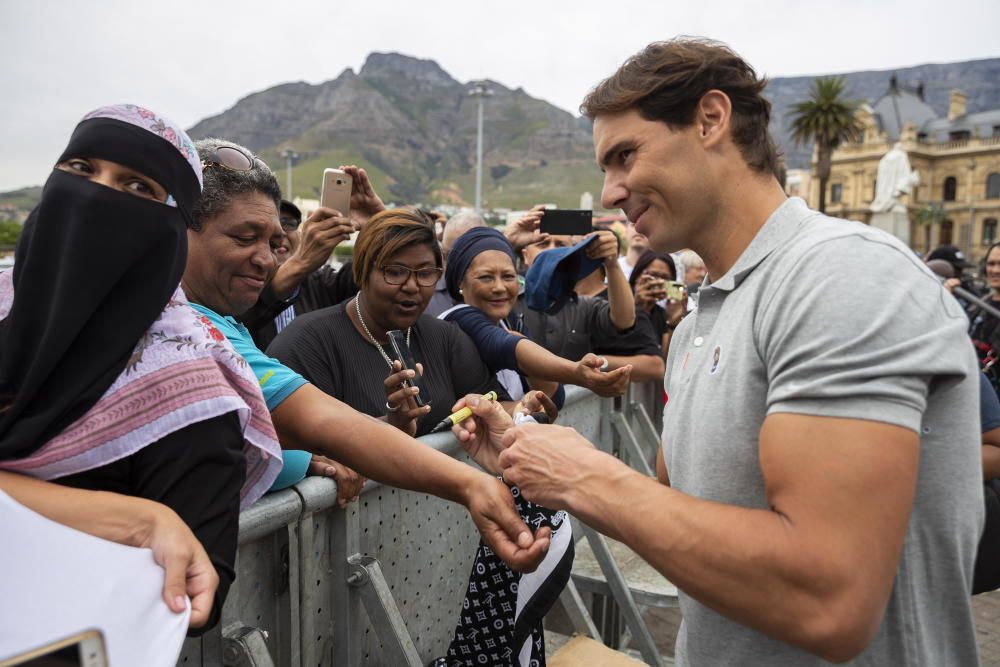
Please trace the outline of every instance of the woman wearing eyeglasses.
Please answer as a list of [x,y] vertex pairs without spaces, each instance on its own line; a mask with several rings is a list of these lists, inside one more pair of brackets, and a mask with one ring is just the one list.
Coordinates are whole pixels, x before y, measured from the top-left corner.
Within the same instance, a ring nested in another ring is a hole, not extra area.
[[[357,296],[339,305],[296,318],[268,348],[268,353],[299,373],[322,390],[362,412],[380,418],[412,435],[423,435],[448,416],[455,401],[466,394],[496,391],[503,401],[509,396],[484,364],[471,340],[457,327],[423,314],[442,272],[442,258],[433,229],[419,213],[406,209],[391,209],[375,215],[360,232],[355,244],[353,271],[360,290]],[[419,363],[430,404],[419,408],[413,400],[417,388],[401,386],[411,371],[401,371],[394,363],[386,332],[393,330],[403,331],[415,362]]]

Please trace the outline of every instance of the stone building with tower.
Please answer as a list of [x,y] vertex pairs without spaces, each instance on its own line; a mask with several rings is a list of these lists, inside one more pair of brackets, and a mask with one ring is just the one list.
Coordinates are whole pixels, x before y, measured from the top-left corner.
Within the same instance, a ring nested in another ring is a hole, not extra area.
[[[909,242],[914,249],[922,252],[941,244],[955,244],[974,260],[980,259],[991,243],[1000,240],[1000,109],[968,113],[965,94],[957,89],[950,92],[948,116],[942,118],[924,101],[923,86],[910,87],[899,84],[893,75],[886,93],[873,104],[862,104],[856,113],[865,130],[859,141],[845,144],[834,151],[827,195],[827,214],[871,223],[873,214],[870,208],[875,197],[879,162],[898,142],[920,179],[909,194],[900,197],[910,221]],[[819,180],[811,178],[809,202],[815,207],[819,198]],[[814,154],[813,175],[817,165]]]

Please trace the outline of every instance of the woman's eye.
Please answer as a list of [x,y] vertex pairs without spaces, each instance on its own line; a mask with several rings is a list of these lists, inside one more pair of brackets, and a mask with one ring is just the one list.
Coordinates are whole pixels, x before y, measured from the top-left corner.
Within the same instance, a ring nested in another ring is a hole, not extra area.
[[128,181],[125,185],[129,190],[146,197],[155,198],[155,191],[150,185],[140,179],[133,179]]
[[88,161],[81,159],[70,159],[63,163],[69,170],[82,173],[92,173],[93,169]]

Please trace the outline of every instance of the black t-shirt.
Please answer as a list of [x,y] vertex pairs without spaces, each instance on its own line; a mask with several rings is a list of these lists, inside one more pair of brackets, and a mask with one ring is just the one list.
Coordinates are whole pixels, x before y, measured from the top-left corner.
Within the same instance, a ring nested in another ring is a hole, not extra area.
[[607,300],[599,297],[579,296],[574,294],[559,312],[552,315],[528,309],[520,296],[514,309],[522,315],[531,333],[530,339],[558,356],[577,361],[589,352],[622,356],[647,354],[660,356],[661,348],[648,317],[637,317],[635,325],[631,329],[622,332],[615,329],[610,317],[610,306]]
[[[375,347],[358,332],[345,311],[345,303],[299,316],[282,331],[267,349],[267,353],[298,373],[321,390],[369,416],[379,417],[386,414],[384,380],[390,373],[389,365]],[[509,396],[481,359],[471,339],[455,325],[422,314],[412,329],[410,348],[415,361],[423,364],[425,384],[432,398],[432,411],[418,422],[417,436],[425,434],[449,415],[455,401],[466,394],[496,391],[501,400],[509,400]]]
[[106,491],[153,500],[169,507],[189,526],[210,557],[219,577],[219,584],[208,623],[200,629],[188,631],[188,636],[198,636],[218,624],[229,588],[235,578],[235,561],[238,537],[240,491],[245,479],[246,467],[242,429],[236,413],[232,412],[186,426],[126,457],[102,466],[57,479],[52,482],[80,489]]

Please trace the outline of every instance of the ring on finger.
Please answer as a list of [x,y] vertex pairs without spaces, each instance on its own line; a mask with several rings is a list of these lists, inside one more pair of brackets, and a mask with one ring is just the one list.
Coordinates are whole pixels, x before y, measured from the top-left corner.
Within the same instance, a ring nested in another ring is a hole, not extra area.
[[400,407],[399,405],[393,405],[387,400],[385,404],[385,406],[388,412],[393,413],[399,411]]

